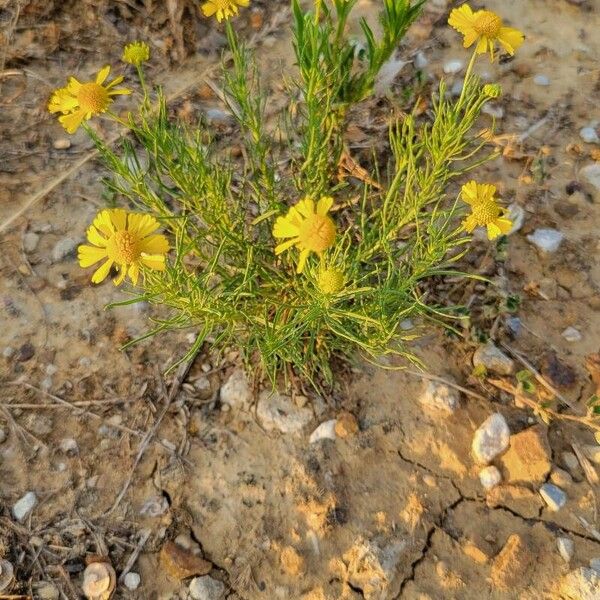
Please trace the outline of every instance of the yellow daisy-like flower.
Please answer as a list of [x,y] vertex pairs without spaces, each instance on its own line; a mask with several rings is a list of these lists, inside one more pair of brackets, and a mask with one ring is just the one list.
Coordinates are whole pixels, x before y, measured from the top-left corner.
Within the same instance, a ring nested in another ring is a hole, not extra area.
[[463,222],[463,226],[466,231],[470,233],[478,226],[486,227],[488,238],[491,240],[503,234],[507,234],[511,229],[513,224],[510,219],[505,216],[507,211],[499,206],[494,196],[496,192],[496,186],[489,184],[479,184],[473,180],[462,186],[461,193],[462,199],[471,206],[471,212]]
[[477,42],[476,53],[480,54],[489,52],[492,62],[494,58],[495,43],[498,42],[511,56],[520,47],[524,39],[523,33],[516,29],[504,26],[501,18],[496,13],[485,10],[478,10],[474,12],[467,3],[451,11],[448,21],[449,25],[465,36],[463,44],[466,49]]
[[228,19],[233,16],[238,14],[238,6],[247,7],[249,4],[249,0],[209,0],[202,5],[202,10],[205,16],[209,17],[215,14],[217,19],[220,23],[224,19]]
[[294,246],[300,248],[300,254],[296,273],[302,273],[309,253],[314,252],[320,255],[334,244],[336,235],[336,227],[328,213],[333,204],[333,198],[325,196],[316,203],[310,198],[306,198],[298,202],[295,206],[291,207],[285,217],[278,217],[273,228],[273,237],[278,238],[292,238],[278,245],[274,250],[277,255]]
[[325,268],[319,271],[317,281],[320,291],[327,295],[333,295],[340,291],[344,286],[344,273],[338,269],[330,267],[331,268]]
[[150,57],[150,47],[144,42],[140,41],[136,41],[125,46],[122,57],[122,61],[133,66],[139,66],[144,62],[148,61]]
[[58,119],[68,133],[72,134],[76,131],[83,121],[105,112],[113,101],[112,96],[131,94],[130,90],[122,88],[114,88],[123,81],[122,75],[104,85],[110,72],[110,66],[106,66],[97,73],[96,81],[81,83],[74,77],[69,77],[67,86],[57,89],[51,96],[48,106],[49,113],[63,113]]
[[165,270],[165,255],[170,248],[165,235],[153,233],[161,226],[152,215],[131,213],[121,209],[108,209],[100,211],[87,231],[87,239],[92,245],[81,245],[78,249],[78,259],[81,267],[86,268],[102,260],[107,259],[92,275],[92,283],[101,283],[107,276],[114,263],[120,272],[114,281],[115,285],[121,284],[128,273],[133,285],[137,284],[141,266],[160,271]]

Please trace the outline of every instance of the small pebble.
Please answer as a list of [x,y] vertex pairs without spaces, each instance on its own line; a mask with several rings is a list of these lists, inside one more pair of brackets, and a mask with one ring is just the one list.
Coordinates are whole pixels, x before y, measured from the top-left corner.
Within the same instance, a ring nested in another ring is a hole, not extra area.
[[22,522],[29,514],[37,504],[37,498],[35,492],[29,491],[21,498],[15,503],[12,509],[13,515],[19,522]]
[[502,479],[501,474],[497,467],[492,465],[482,469],[479,473],[479,477],[481,484],[486,491],[491,489],[500,483]]
[[567,341],[572,343],[581,341],[583,335],[576,328],[572,327],[567,327],[561,334],[563,338]]
[[596,163],[587,165],[580,169],[579,174],[581,177],[598,190],[600,190],[600,163]]
[[464,67],[464,62],[458,59],[454,59],[447,62],[443,65],[443,69],[444,73],[449,74],[456,74],[460,72]]
[[502,119],[504,116],[504,109],[502,106],[492,103],[486,103],[482,109],[483,113],[497,119]]
[[461,95],[464,84],[463,80],[462,79],[453,83],[453,84],[450,91],[451,96],[455,97],[459,97]]
[[52,376],[57,373],[58,369],[58,367],[56,365],[52,364],[48,364],[45,369],[46,375],[51,376]]
[[405,319],[401,321],[399,325],[401,330],[406,331],[408,331],[414,329],[414,324],[412,320],[410,319]]
[[550,481],[559,487],[568,487],[573,484],[573,479],[571,475],[566,471],[555,466],[550,475]]
[[7,437],[7,435],[4,429],[2,428],[0,428],[0,444],[4,443],[6,441]]
[[473,365],[476,367],[483,366],[488,371],[502,375],[511,375],[514,370],[514,361],[498,348],[490,341],[478,347],[473,356]]
[[525,214],[524,210],[520,205],[516,203],[511,203],[508,208],[508,217],[512,223],[512,227],[507,235],[511,235],[515,233],[521,229],[523,225],[524,221]]
[[533,81],[536,85],[541,86],[549,86],[550,84],[550,80],[547,76],[542,74],[537,74],[539,75],[534,76]]
[[31,343],[25,342],[19,349],[16,354],[15,359],[18,362],[26,362],[32,358],[35,353],[35,349]]
[[38,245],[40,237],[37,233],[33,232],[27,232],[23,238],[23,247],[26,253],[31,253],[35,251]]
[[60,593],[58,589],[54,584],[47,582],[42,582],[37,585],[35,589],[36,593],[36,600],[59,600],[60,596]]
[[557,537],[557,544],[558,550],[561,556],[566,563],[570,562],[573,556],[574,552],[574,544],[573,540],[567,537]]
[[221,600],[225,593],[225,587],[223,583],[207,575],[192,579],[189,588],[190,595],[193,600]]
[[505,322],[507,328],[512,335],[516,337],[521,334],[522,328],[522,320],[518,317],[507,317]]
[[337,419],[331,419],[320,424],[312,433],[309,438],[309,443],[312,444],[325,439],[333,440],[336,439],[336,427]]
[[8,346],[4,348],[3,353],[2,353],[4,358],[9,359],[15,354],[15,349],[9,346]]
[[430,63],[423,52],[419,51],[416,55],[414,61],[414,66],[418,69],[423,69]]
[[528,241],[536,246],[541,250],[548,253],[556,252],[565,236],[561,232],[554,229],[544,228],[539,229],[536,229],[534,233],[527,235]]
[[551,511],[558,511],[567,503],[567,495],[562,489],[555,485],[547,482],[546,484],[542,485],[539,491],[540,494],[548,506]]
[[206,111],[206,118],[209,124],[222,125],[229,125],[233,123],[234,117],[228,112],[222,110],[218,108],[211,108]]
[[423,385],[423,389],[418,398],[419,402],[430,408],[447,414],[451,414],[459,408],[460,404],[460,394],[456,389],[444,383],[435,381],[425,381]]
[[70,256],[74,256],[78,243],[77,241],[71,238],[67,237],[60,240],[56,243],[51,252],[52,260],[55,263],[59,262],[65,259]]
[[59,138],[53,142],[53,147],[58,150],[65,150],[70,148],[71,146],[71,141],[67,138]]
[[562,452],[562,459],[564,464],[571,472],[579,470],[579,463],[577,458],[575,454],[569,451]]
[[126,588],[132,591],[137,589],[140,586],[141,578],[139,574],[135,572],[128,572],[123,581]]
[[600,573],[600,558],[591,558],[589,562],[591,568],[595,571],[599,573]]
[[71,438],[66,438],[61,440],[60,445],[60,449],[66,454],[76,454],[78,451],[78,445],[75,439]]
[[590,460],[596,464],[600,464],[600,445],[584,445],[583,448],[584,453]]
[[500,413],[494,413],[484,421],[476,431],[474,435],[472,446],[473,453],[476,459],[479,463],[486,464],[490,462],[497,456],[502,453],[508,448],[510,440],[510,431],[505,419]]
[[585,127],[580,130],[579,134],[583,141],[587,143],[593,143],[597,144],[600,143],[600,138],[597,133],[595,127]]

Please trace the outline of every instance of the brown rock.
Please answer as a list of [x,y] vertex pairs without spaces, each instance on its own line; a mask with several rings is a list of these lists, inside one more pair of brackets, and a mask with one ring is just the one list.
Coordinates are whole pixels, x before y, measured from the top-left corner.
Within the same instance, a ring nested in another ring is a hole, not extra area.
[[189,577],[206,575],[212,570],[212,563],[205,560],[171,541],[167,541],[163,546],[160,552],[160,562],[162,566],[173,579],[181,580]]
[[479,564],[486,564],[490,558],[489,549],[489,543],[480,541],[479,543],[469,539],[467,539],[462,542],[462,549],[464,554]]
[[532,563],[533,557],[529,551],[526,544],[519,534],[512,534],[507,541],[500,553],[495,557],[491,570],[491,578],[494,585],[502,591],[506,591],[517,586],[522,587],[524,583],[524,579],[528,570]]
[[291,546],[287,546],[281,551],[280,558],[281,563],[284,570],[288,575],[295,576],[302,574],[305,570],[305,562],[302,556]]
[[526,487],[515,485],[501,485],[493,488],[486,496],[486,503],[491,508],[507,508],[525,518],[534,518],[538,516],[539,512],[543,505],[541,497],[536,493]]
[[335,432],[338,437],[343,438],[356,434],[359,430],[358,422],[355,417],[351,413],[347,412],[341,412],[337,417],[335,428]]
[[545,428],[540,425],[536,425],[510,437],[510,446],[506,453],[501,457],[500,461],[505,471],[505,480],[510,483],[516,482],[533,483],[543,483],[552,467],[550,458],[551,452],[548,442]]

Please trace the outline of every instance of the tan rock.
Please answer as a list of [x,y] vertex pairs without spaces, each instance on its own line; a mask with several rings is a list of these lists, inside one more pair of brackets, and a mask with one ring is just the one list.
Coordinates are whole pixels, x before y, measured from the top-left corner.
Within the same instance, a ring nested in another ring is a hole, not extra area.
[[500,552],[495,558],[491,570],[491,576],[492,582],[496,588],[503,591],[507,591],[518,586],[522,587],[527,573],[533,561],[533,557],[529,551],[527,545],[520,535],[516,534],[511,534]]
[[358,422],[355,417],[351,413],[347,412],[341,412],[337,417],[335,428],[335,432],[338,437],[343,438],[351,436],[356,434],[359,430]]
[[548,443],[545,427],[537,425],[510,436],[510,446],[500,460],[506,474],[506,480],[510,482],[533,483],[543,483],[552,467],[551,460],[551,451]]
[[211,570],[213,564],[194,554],[190,551],[176,544],[172,541],[168,541],[163,546],[160,552],[160,563],[169,576],[174,579],[179,580],[185,579],[189,577],[207,575]]
[[483,549],[482,544],[478,544],[471,540],[464,540],[462,544],[462,549],[464,554],[479,564],[483,564],[487,563],[490,558],[489,554]]
[[492,489],[486,496],[486,503],[490,508],[505,507],[525,518],[534,518],[538,516],[543,504],[541,497],[536,493],[529,489],[522,486],[514,485],[500,485]]

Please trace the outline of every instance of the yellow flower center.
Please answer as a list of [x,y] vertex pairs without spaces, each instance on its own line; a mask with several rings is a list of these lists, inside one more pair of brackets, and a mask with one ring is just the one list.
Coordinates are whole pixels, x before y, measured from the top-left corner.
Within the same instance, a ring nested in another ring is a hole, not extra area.
[[318,278],[319,289],[325,294],[334,294],[341,290],[344,284],[344,278],[342,273],[336,269],[331,268],[320,271]]
[[480,202],[472,206],[472,213],[473,217],[479,225],[484,226],[492,222],[500,216],[500,208],[494,199],[492,197],[491,199]]
[[479,35],[489,38],[496,38],[502,25],[502,22],[499,16],[492,12],[483,10],[477,17],[473,25],[474,28]]
[[139,251],[137,246],[136,239],[129,231],[124,230],[115,232],[109,241],[107,248],[108,255],[111,259],[120,264],[131,264],[139,258]]
[[332,246],[335,240],[336,230],[334,222],[327,216],[323,215],[313,214],[306,218],[301,225],[299,234],[300,244],[304,248],[314,252],[320,253]]
[[87,113],[91,113],[98,114],[104,112],[108,107],[110,103],[110,98],[106,89],[102,86],[94,82],[82,84],[77,95],[77,99],[81,108]]

